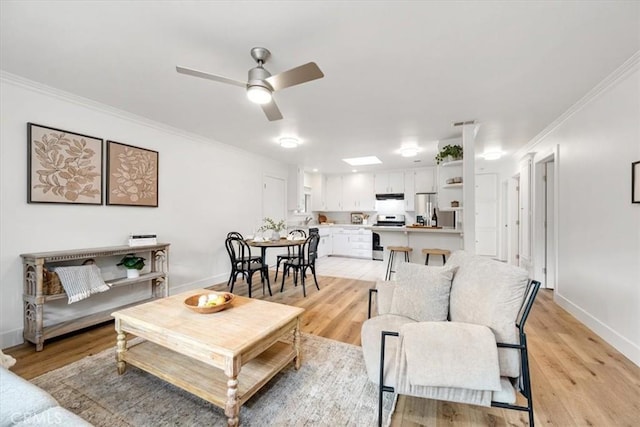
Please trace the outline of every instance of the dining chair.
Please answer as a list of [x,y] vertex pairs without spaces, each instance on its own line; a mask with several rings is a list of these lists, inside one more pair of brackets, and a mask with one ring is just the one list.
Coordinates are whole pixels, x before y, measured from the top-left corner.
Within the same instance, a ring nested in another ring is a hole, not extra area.
[[310,269],[317,289],[320,291],[316,275],[315,264],[317,253],[318,244],[320,239],[319,234],[311,233],[299,250],[299,252],[297,256],[284,260],[284,264],[282,277],[281,292],[284,290],[285,272],[290,268],[294,270],[293,279],[295,285],[297,286],[297,280],[300,276],[303,290],[303,296],[306,297],[305,278],[306,280],[306,270]]
[[246,281],[248,286],[248,295],[251,299],[252,291],[252,277],[255,272],[260,272],[261,280],[264,295],[264,286],[266,281],[270,296],[272,294],[268,278],[268,266],[263,263],[262,257],[250,256],[250,248],[244,239],[234,236],[226,238],[225,245],[231,262],[230,285],[230,292],[233,292],[234,287],[238,274],[241,274]]
[[[276,272],[274,280],[277,280],[279,268],[282,261],[287,259],[291,259],[297,257],[298,247],[287,247],[287,253],[278,255],[277,257]],[[289,232],[288,235],[292,238],[307,238],[307,234],[304,230],[300,229],[296,229]],[[283,275],[285,274],[285,270],[283,267]]]
[[[251,254],[251,250],[249,250],[249,253],[245,258],[251,262],[262,263],[262,259],[261,256],[257,255],[253,255]],[[233,231],[227,234],[227,238],[233,237],[245,240],[241,233]],[[232,271],[228,280],[227,285],[229,287],[233,278],[234,270],[232,267]]]

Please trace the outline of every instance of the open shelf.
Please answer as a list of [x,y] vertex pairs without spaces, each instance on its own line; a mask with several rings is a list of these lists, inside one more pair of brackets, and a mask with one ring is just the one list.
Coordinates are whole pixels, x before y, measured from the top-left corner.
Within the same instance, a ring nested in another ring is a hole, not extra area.
[[439,167],[440,166],[443,167],[447,167],[460,166],[463,164],[463,160],[457,160],[453,161],[440,163]]
[[455,183],[451,184],[445,184],[441,186],[441,188],[446,189],[458,189],[463,187],[463,183]]
[[439,210],[443,212],[448,212],[461,211],[464,209],[461,207],[446,207],[442,208],[439,208]]

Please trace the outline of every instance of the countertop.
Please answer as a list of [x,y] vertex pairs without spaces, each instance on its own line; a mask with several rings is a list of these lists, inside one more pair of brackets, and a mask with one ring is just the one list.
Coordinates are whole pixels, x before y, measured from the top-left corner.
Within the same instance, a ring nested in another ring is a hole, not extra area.
[[428,228],[400,227],[394,226],[376,226],[368,224],[367,225],[344,223],[345,224],[336,223],[332,224],[309,225],[303,226],[290,226],[290,228],[301,228],[305,229],[312,228],[359,228],[370,229],[374,231],[395,232],[427,233],[456,234],[461,234],[463,230],[457,230],[450,228],[444,228],[440,229]]

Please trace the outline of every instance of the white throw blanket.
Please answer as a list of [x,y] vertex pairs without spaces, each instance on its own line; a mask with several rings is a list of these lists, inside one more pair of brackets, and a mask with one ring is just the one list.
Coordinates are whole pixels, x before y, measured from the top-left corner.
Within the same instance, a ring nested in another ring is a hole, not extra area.
[[466,398],[462,393],[456,401],[486,405],[490,404],[492,391],[501,390],[498,354],[495,337],[489,328],[484,326],[455,322],[418,322],[404,325],[400,330],[400,341],[397,370],[398,392],[402,394],[414,394],[405,391],[415,389],[415,387],[432,387],[474,391],[480,392]]
[[58,267],[54,270],[59,276],[61,283],[67,294],[69,304],[85,299],[96,293],[107,291],[111,288],[103,280],[99,269],[94,263],[89,265],[66,267]]

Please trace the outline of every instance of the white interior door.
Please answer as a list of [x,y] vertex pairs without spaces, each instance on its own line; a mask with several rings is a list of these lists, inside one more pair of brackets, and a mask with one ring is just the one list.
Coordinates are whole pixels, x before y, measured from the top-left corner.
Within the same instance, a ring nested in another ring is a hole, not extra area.
[[519,265],[519,238],[520,234],[519,227],[519,199],[519,174],[508,181],[508,228],[507,232],[508,236],[508,262],[513,265]]
[[554,235],[555,233],[555,214],[554,195],[555,191],[554,184],[555,180],[554,167],[554,161],[545,162],[545,252],[545,282],[546,288],[555,289],[556,279],[556,252]]

